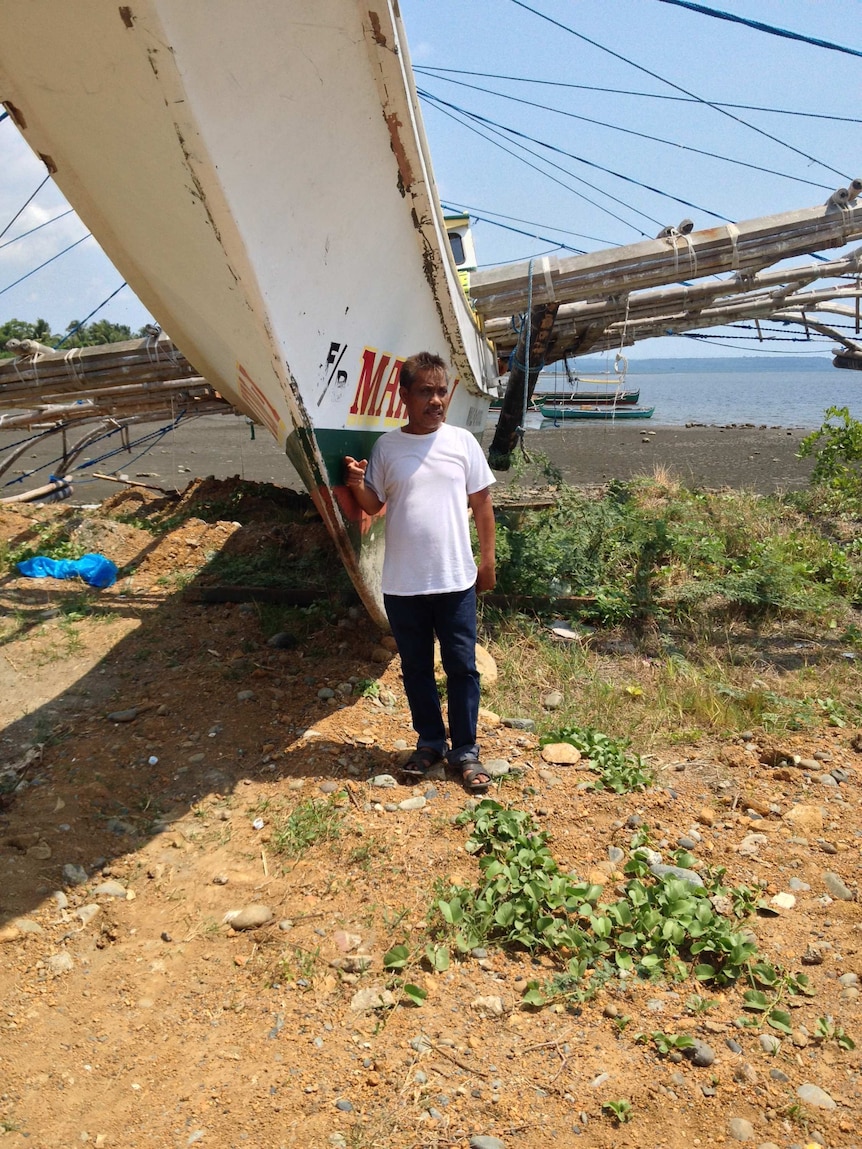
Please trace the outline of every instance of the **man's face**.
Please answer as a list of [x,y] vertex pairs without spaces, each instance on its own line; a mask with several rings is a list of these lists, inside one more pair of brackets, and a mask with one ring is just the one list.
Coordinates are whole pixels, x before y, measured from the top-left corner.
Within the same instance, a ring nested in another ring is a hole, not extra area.
[[411,388],[400,387],[400,394],[406,409],[408,418],[407,430],[411,433],[420,434],[428,434],[437,430],[445,420],[448,392],[448,385],[445,374],[442,370],[433,370],[418,371]]

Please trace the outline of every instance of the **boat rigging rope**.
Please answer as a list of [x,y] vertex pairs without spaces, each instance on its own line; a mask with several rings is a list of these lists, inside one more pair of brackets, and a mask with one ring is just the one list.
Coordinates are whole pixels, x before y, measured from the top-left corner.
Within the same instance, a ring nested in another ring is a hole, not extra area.
[[10,290],[31,276],[85,241],[86,239],[91,238],[89,232],[85,236],[71,244],[38,266],[15,281],[0,290],[0,295]]
[[[162,438],[176,428],[187,414],[185,408],[169,423],[132,441],[128,441],[94,459],[89,459],[70,468],[70,472],[95,466],[127,450],[129,451],[142,444],[148,444],[139,454],[128,460],[128,464],[134,463],[160,442]],[[31,470],[5,482],[3,486],[12,486],[25,481],[39,472],[49,467],[53,469],[56,464],[63,461],[64,456],[58,456],[53,459],[36,467]],[[118,424],[116,426],[94,439],[93,444],[127,431],[126,425]],[[75,424],[68,422],[57,427],[56,431],[64,431]],[[25,440],[22,440],[12,446],[20,445]]]
[[48,181],[51,176],[47,175],[45,177],[36,189],[30,196],[16,214],[12,218],[0,234],[0,239],[4,236]]
[[685,0],[662,0],[662,2],[678,6],[705,15],[750,27],[756,30],[780,37],[798,41],[841,53],[862,57],[862,51],[832,42],[823,40],[747,18],[725,11],[712,8]]
[[69,330],[54,346],[55,350],[62,346],[63,343],[86,325],[86,323],[112,299],[128,284],[124,281],[119,287],[81,321]]

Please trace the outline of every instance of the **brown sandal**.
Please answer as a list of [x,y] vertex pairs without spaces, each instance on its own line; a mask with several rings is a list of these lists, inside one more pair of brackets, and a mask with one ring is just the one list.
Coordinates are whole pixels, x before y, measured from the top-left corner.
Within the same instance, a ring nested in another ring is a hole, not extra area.
[[422,746],[416,748],[401,768],[401,772],[405,777],[422,779],[428,777],[430,771],[436,766],[443,761],[443,757],[431,747]]
[[458,768],[461,772],[462,780],[466,790],[471,793],[480,794],[486,793],[491,783],[491,778],[478,759],[468,757],[458,764]]

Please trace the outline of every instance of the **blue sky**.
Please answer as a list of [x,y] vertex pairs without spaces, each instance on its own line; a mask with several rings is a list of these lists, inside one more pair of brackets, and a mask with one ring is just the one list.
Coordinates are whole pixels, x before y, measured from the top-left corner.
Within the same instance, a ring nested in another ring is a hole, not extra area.
[[[585,86],[570,88],[479,77],[417,74],[417,85],[437,98],[572,154],[561,156],[530,142],[532,168],[466,127],[429,101],[422,105],[441,200],[479,214],[514,217],[508,223],[535,235],[519,235],[483,221],[475,225],[479,265],[524,259],[562,243],[588,251],[636,240],[689,216],[698,228],[821,204],[835,187],[862,173],[861,124],[732,108],[729,116],[702,104],[586,89],[613,88],[665,96],[681,95],[665,79],[704,99],[849,118],[862,116],[860,58],[781,39],[654,0],[530,0],[530,6],[595,43],[580,38],[507,0],[400,0],[414,67],[455,69]],[[99,305],[122,281],[91,238],[9,291],[9,284],[87,233],[73,213],[14,243],[8,241],[67,209],[60,193],[49,183],[0,241],[0,319],[45,317],[58,332]],[[726,0],[722,9],[861,50],[862,34],[859,0]],[[0,231],[43,179],[44,171],[8,119],[0,123]],[[721,348],[681,339],[643,342],[630,356],[750,353],[755,342],[730,341]],[[127,287],[99,315],[137,328],[149,318]],[[776,343],[765,348],[800,353],[811,349],[803,344]],[[553,112],[507,99],[501,93],[558,109]],[[674,144],[739,160],[736,165]],[[466,83],[493,90],[496,95],[462,86]]]

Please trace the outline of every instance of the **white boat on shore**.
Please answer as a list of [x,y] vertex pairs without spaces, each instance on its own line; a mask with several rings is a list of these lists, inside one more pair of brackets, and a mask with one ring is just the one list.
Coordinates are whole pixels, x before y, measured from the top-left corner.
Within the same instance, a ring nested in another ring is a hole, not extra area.
[[451,364],[453,385],[448,421],[480,434],[498,386],[498,355],[515,363],[491,451],[492,465],[506,465],[541,365],[663,333],[716,325],[747,314],[816,326],[810,312],[835,297],[855,298],[860,289],[843,285],[807,295],[800,288],[822,276],[859,275],[862,253],[823,264],[764,272],[771,263],[862,237],[862,181],[856,180],[818,207],[684,234],[666,228],[654,239],[580,256],[546,257],[471,273],[462,287],[439,205],[397,0],[368,4],[345,0],[137,0],[118,6],[100,0],[6,0],[0,6],[0,100],[66,196],[138,296],[210,388],[271,433],[305,482],[371,615],[384,622],[380,590],[384,522],[364,515],[341,480],[343,455],[366,457],[378,435],[402,422],[398,383],[403,358],[421,349],[437,352]]
[[98,0],[9,0],[0,7],[0,97],[24,135],[140,299],[213,388],[271,432],[304,480],[369,611],[382,622],[378,575],[382,561],[382,523],[363,516],[341,481],[342,456],[366,457],[377,434],[400,423],[398,380],[401,362],[417,349],[436,351],[452,364],[454,386],[448,419],[478,433],[484,426],[497,363],[466,302],[452,258],[427,152],[403,30],[394,2],[370,7],[342,0],[256,0],[252,6],[231,0],[143,0],[121,7]]

